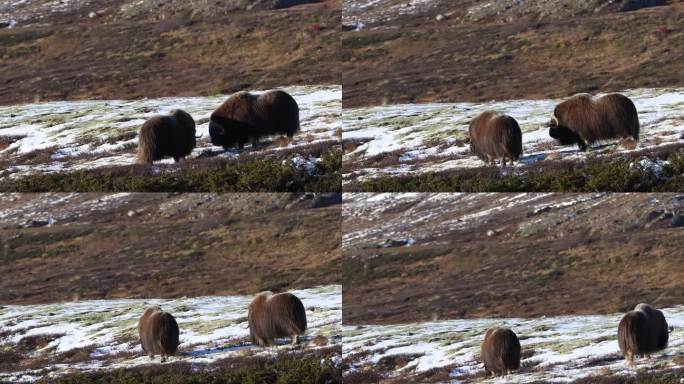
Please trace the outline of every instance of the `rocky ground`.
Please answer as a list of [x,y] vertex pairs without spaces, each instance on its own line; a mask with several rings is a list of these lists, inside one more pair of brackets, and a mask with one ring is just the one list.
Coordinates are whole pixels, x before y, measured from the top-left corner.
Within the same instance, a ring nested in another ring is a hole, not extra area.
[[270,194],[57,194],[0,194],[0,273],[4,276],[0,284],[0,301],[1,305],[47,303],[80,299],[102,299],[175,298],[191,296],[248,294],[264,290],[278,290],[339,283],[340,235],[340,195]]
[[512,194],[344,194],[343,250],[344,324],[381,324],[464,318],[517,317],[605,314],[624,312],[641,301],[664,307],[682,304],[682,229],[684,225],[684,197],[680,194]]
[[676,0],[662,1],[665,5],[623,12],[622,2],[602,0],[547,0],[541,1],[507,0],[501,1],[469,0],[456,2],[445,0],[352,0],[344,2],[343,10],[342,65],[345,107],[411,103],[473,101],[480,102],[493,100],[559,98],[579,92],[603,92],[637,88],[682,86],[684,52],[678,48],[684,44],[684,3]]
[[[135,99],[147,97],[213,95],[247,89],[263,89],[282,86],[324,84],[340,84],[339,51],[341,0],[305,1],[275,0],[199,0],[191,1],[173,0],[149,1],[119,0],[112,1],[90,0],[2,0],[0,4],[0,46],[0,105],[52,100],[97,99]],[[298,3],[307,3],[284,8],[277,6]]]

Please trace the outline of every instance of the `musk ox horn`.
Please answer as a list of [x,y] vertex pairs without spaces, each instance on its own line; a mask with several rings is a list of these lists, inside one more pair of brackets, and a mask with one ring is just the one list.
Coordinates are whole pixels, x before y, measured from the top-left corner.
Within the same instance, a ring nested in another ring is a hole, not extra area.
[[618,344],[620,349],[628,364],[632,364],[635,357],[644,356],[662,349],[666,348],[668,342],[669,334],[668,324],[662,312],[654,308],[647,304],[642,303],[636,306],[635,309],[625,314],[622,318],[618,326]]
[[510,158],[511,162],[518,160],[522,153],[522,134],[519,125],[515,119],[507,115],[493,111],[485,111],[472,120],[469,127],[470,141],[470,145],[471,151],[481,159],[487,163],[495,163],[496,159],[502,158],[502,166],[506,166],[506,160]]
[[632,101],[626,96],[616,93],[612,93],[600,97],[596,97],[589,94],[578,94],[558,104],[555,108],[553,114],[556,118],[556,126],[550,126],[549,135],[563,145],[570,145],[577,144],[582,151],[586,150],[591,144],[602,141],[629,138],[638,141],[640,125],[636,108]]
[[151,306],[145,310],[138,323],[138,330],[142,348],[152,360],[156,354],[161,355],[161,361],[165,362],[168,356],[175,355],[179,344],[179,330],[178,325],[174,317],[169,313],[161,310],[160,306]]
[[182,110],[173,110],[170,115],[162,116],[155,116],[146,121],[141,128],[138,135],[139,139],[137,158],[139,163],[146,164],[151,164],[156,161],[166,157],[173,157],[176,162],[190,154],[196,145],[195,128],[195,121],[188,113]]
[[255,297],[249,306],[248,311],[248,321],[250,332],[250,337],[252,342],[260,346],[275,345],[275,338],[280,338],[291,337],[293,345],[299,343],[299,336],[307,329],[307,322],[305,309],[301,301],[294,295],[290,293],[284,293],[274,294],[271,292],[262,292]]
[[487,330],[484,341],[481,345],[481,358],[484,365],[486,374],[499,375],[505,375],[514,370],[519,369],[520,363],[521,347],[517,335],[511,330],[507,328],[496,327]]
[[209,132],[212,144],[226,148],[236,147],[241,150],[247,142],[251,142],[255,146],[261,137],[277,134],[287,135],[290,140],[300,127],[299,108],[293,97],[281,90],[271,90],[258,95],[247,92],[238,92],[232,95],[218,108],[210,116]]

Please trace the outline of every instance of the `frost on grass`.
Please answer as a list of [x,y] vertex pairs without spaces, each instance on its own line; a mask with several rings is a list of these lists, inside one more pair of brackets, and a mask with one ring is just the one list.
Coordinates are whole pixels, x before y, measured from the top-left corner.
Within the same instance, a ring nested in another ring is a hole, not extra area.
[[[348,372],[377,369],[377,363],[392,357],[406,355],[409,362],[384,374],[388,377],[408,377],[433,369],[448,369],[450,377],[456,382],[516,383],[547,382],[568,382],[585,377],[628,376],[647,370],[666,372],[684,366],[684,307],[680,306],[663,310],[668,322],[674,329],[671,333],[668,348],[647,358],[640,359],[630,368],[621,357],[616,337],[618,324],[622,314],[595,316],[567,316],[530,319],[492,319],[452,320],[410,324],[379,326],[343,326],[343,358],[351,363],[351,368]],[[486,329],[494,326],[503,326],[512,328],[520,338],[523,354],[520,371],[504,378],[484,379],[482,364],[479,360],[479,349]]]
[[[197,157],[218,156],[234,158],[239,157],[241,153],[271,153],[338,139],[341,126],[341,86],[297,86],[285,88],[296,99],[300,109],[301,131],[295,135],[293,141],[288,143],[274,135],[271,141],[263,138],[261,144],[255,148],[248,146],[241,152],[234,150],[226,151],[211,144],[208,129],[209,115],[226,100],[226,95],[207,97],[180,97],[134,100],[84,101],[61,101],[0,107],[0,162],[11,165],[2,170],[0,177],[17,177],[36,172],[43,173],[95,168],[105,166],[126,165],[134,163],[137,146],[137,131],[148,118],[180,108],[191,114],[197,123],[197,135],[203,135],[197,142],[197,148],[186,158],[190,161]],[[297,158],[295,165],[306,168],[311,167],[319,160],[303,154]],[[167,158],[158,163],[173,163],[173,159]]]
[[412,174],[477,167],[485,165],[470,150],[465,140],[468,136],[468,127],[470,120],[485,110],[492,109],[507,113],[517,120],[523,133],[523,155],[517,166],[543,161],[552,161],[560,159],[581,160],[589,156],[598,156],[616,153],[624,153],[678,143],[684,143],[684,89],[636,89],[622,92],[633,100],[638,111],[641,126],[639,143],[634,148],[616,143],[599,143],[588,153],[579,152],[576,146],[559,146],[548,134],[547,124],[554,108],[562,99],[493,101],[484,103],[419,104],[397,105],[350,109],[345,109],[343,116],[343,136],[347,143],[344,158],[346,171],[343,177],[346,182],[384,175]]
[[[290,340],[280,340],[278,347],[260,348],[248,341],[247,308],[253,296],[219,296],[172,299],[143,299],[98,300],[39,305],[18,305],[0,306],[0,351],[17,348],[22,339],[44,335],[49,342],[26,355],[29,360],[47,360],[40,368],[18,371],[0,371],[0,381],[32,381],[46,375],[52,376],[70,372],[128,367],[151,363],[148,357],[144,356],[137,339],[137,320],[149,305],[158,305],[175,316],[179,324],[180,338],[179,354],[169,359],[168,363],[181,361],[201,364],[231,357],[270,354],[295,348],[322,348],[321,343],[314,343],[314,338],[327,340],[328,346],[340,344],[341,322],[341,286],[332,285],[291,291],[301,299],[307,311],[308,329],[299,346],[286,345]],[[79,363],[68,364],[50,363],[52,357],[87,347],[90,356]],[[160,363],[158,356],[154,363]]]

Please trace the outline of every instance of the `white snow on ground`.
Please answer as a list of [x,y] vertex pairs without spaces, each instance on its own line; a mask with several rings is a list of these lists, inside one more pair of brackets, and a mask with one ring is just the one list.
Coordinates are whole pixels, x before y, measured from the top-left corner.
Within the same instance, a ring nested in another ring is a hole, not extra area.
[[[343,358],[351,360],[351,370],[375,369],[374,365],[384,357],[398,355],[416,355],[414,359],[404,366],[391,372],[390,376],[403,376],[448,366],[453,382],[508,383],[526,383],[538,381],[568,382],[584,377],[614,375],[633,375],[638,371],[649,369],[665,371],[684,366],[684,305],[663,310],[669,325],[675,327],[670,335],[668,349],[655,353],[649,358],[639,359],[634,367],[629,367],[621,357],[616,337],[618,324],[622,314],[586,316],[566,316],[529,319],[493,319],[451,320],[409,324],[380,326],[343,326]],[[523,352],[522,367],[520,372],[496,379],[480,377],[474,378],[467,376],[483,372],[482,365],[479,361],[479,350],[486,330],[494,326],[504,326],[513,329],[520,339]]]
[[[38,150],[50,149],[50,161],[39,166],[12,162],[15,166],[2,170],[0,177],[17,177],[33,172],[45,173],[134,163],[137,140],[135,134],[147,119],[158,114],[166,114],[175,109],[183,109],[192,115],[197,125],[197,135],[203,134],[195,149],[188,159],[210,152],[219,156],[238,157],[239,151],[226,151],[211,144],[208,129],[208,120],[212,112],[226,100],[227,94],[208,97],[176,97],[155,99],[88,101],[61,101],[0,107],[0,139],[12,137],[11,144],[0,151],[0,159],[18,160],[22,156]],[[282,88],[294,97],[299,106],[301,130],[284,149],[339,139],[339,131],[341,127],[341,86],[298,86]],[[252,149],[249,145],[245,149],[252,153],[277,151],[282,149],[275,144]],[[307,167],[318,159],[303,158],[299,161]],[[173,163],[173,159],[167,158],[157,163]]]
[[[523,132],[523,155],[517,166],[551,159],[584,159],[589,154],[579,152],[576,146],[559,146],[548,134],[547,124],[554,109],[561,99],[515,100],[480,103],[440,103],[395,105],[363,108],[345,109],[343,113],[343,137],[345,141],[359,141],[360,145],[344,155],[345,168],[353,170],[343,175],[345,182],[384,175],[417,173],[483,166],[483,162],[470,153],[469,145],[462,141],[468,137],[468,128],[470,120],[485,110],[494,109],[510,115],[517,120]],[[616,145],[599,146],[590,151],[591,156],[620,152],[626,152],[676,143],[684,143],[684,88],[667,89],[637,89],[621,92],[633,100],[638,111],[641,127],[640,140],[636,148],[632,150]],[[361,164],[366,160],[378,156],[385,156],[391,152],[399,153],[399,163],[379,168]]]
[[[222,358],[258,354],[271,354],[291,348],[319,348],[310,341],[318,335],[327,338],[330,346],[341,343],[341,286],[331,285],[322,287],[290,291],[301,299],[307,311],[308,329],[302,340],[303,346],[280,345],[276,348],[260,348],[248,342],[247,308],[253,296],[216,296],[174,299],[132,299],[80,301],[67,303],[36,305],[14,305],[0,306],[0,332],[9,334],[0,339],[0,350],[10,348],[26,336],[50,334],[58,336],[45,347],[34,352],[35,357],[64,352],[78,348],[94,346],[94,350],[91,354],[92,361],[69,365],[58,364],[45,366],[41,371],[8,372],[0,373],[0,381],[33,381],[43,374],[57,375],[68,372],[127,367],[150,363],[149,357],[144,356],[137,339],[137,322],[147,306],[158,305],[175,316],[180,328],[180,354],[170,358],[168,362],[208,363]],[[133,355],[115,355],[123,352],[133,352]],[[158,356],[154,363],[160,363]],[[282,340],[283,345],[290,340]]]
[[433,0],[404,0],[400,1],[392,0],[348,0],[343,3],[342,18],[344,24],[353,24],[357,25],[368,24],[393,20],[403,15],[408,15],[426,11],[439,5],[439,1]]

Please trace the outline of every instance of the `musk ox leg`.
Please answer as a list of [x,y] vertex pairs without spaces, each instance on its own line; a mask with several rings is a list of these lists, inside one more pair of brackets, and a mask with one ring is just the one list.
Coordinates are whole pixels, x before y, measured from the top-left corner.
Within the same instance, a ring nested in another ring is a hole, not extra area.
[[162,354],[161,356],[161,360],[162,364],[164,362],[166,362],[167,358],[168,357],[164,354]]
[[259,139],[257,138],[252,138],[251,141],[252,147],[257,147],[259,143]]
[[295,334],[294,333],[291,337],[292,341],[292,345],[296,345],[299,344],[299,335]]

